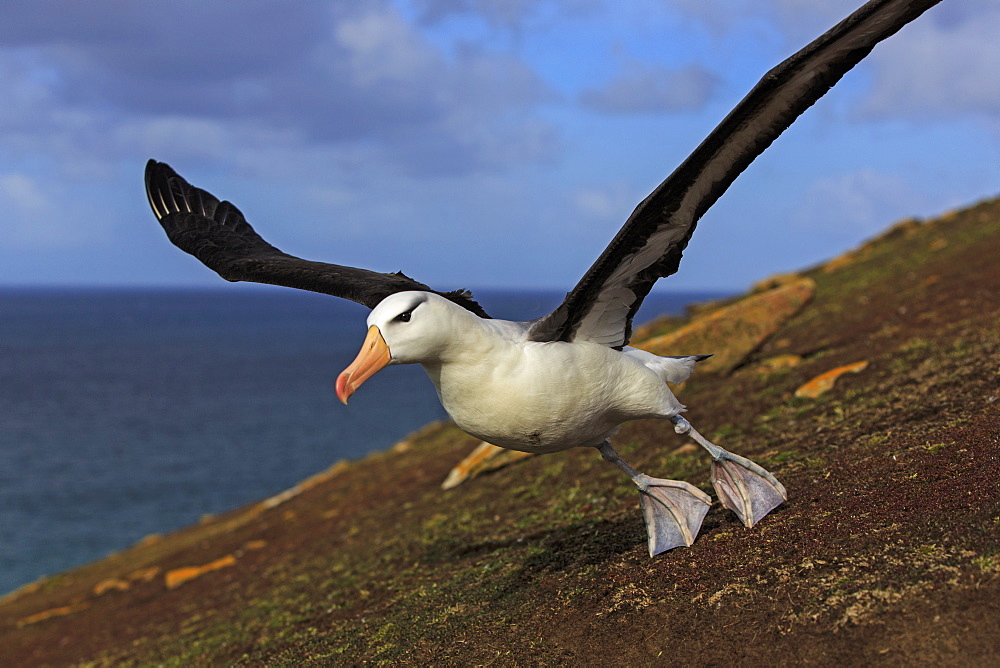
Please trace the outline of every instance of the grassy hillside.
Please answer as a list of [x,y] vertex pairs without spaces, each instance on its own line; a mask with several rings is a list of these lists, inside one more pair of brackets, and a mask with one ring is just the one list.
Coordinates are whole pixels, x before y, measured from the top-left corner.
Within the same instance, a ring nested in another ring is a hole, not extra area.
[[[788,488],[790,500],[751,530],[715,503],[694,546],[649,559],[636,491],[624,476],[589,449],[530,458],[443,492],[438,485],[477,442],[447,424],[433,424],[389,451],[335,466],[287,493],[168,536],[152,537],[118,555],[24,588],[0,601],[0,663],[7,665],[119,665],[142,664],[343,665],[371,661],[398,664],[782,664],[795,663],[1000,665],[1000,231],[1000,201],[990,201],[933,221],[909,221],[828,264],[757,286],[764,308],[743,309],[739,328],[703,327],[708,347],[674,352],[720,352],[741,346],[721,367],[702,367],[678,393],[692,423],[710,438],[767,466]],[[690,449],[666,422],[643,421],[624,426],[615,446],[634,467],[657,477],[684,479],[711,493],[708,456]],[[793,282],[809,293],[765,328],[754,320],[775,314],[766,300]],[[816,398],[796,396],[796,389],[824,372],[865,361]],[[688,324],[672,318],[642,330],[654,342]],[[691,311],[696,321],[727,305],[715,304]],[[759,333],[749,344],[735,328]]]

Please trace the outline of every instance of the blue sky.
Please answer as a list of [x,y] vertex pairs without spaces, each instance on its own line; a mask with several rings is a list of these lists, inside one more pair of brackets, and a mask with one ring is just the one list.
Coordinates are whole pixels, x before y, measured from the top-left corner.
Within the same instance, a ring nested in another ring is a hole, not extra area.
[[[351,2],[176,0],[170,4],[125,0],[5,2],[0,45],[0,285],[224,285],[218,277],[168,243],[148,209],[142,187],[142,167],[149,156],[168,162],[191,182],[237,204],[260,233],[279,248],[302,257],[406,273],[436,287],[535,287],[569,289],[593,262],[638,202],[675,168],[768,69],[847,15],[860,0],[641,0],[625,3],[596,0],[355,0]],[[900,218],[930,216],[1000,193],[1000,8],[995,0],[946,0],[875,51],[758,159],[701,222],[676,276],[661,282],[661,289],[739,289],[770,273],[798,269],[841,252]]]

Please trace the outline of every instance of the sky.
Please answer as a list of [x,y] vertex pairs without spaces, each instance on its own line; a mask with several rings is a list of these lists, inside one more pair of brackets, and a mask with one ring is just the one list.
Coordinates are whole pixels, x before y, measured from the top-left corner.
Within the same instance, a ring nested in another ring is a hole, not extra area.
[[[686,157],[765,72],[855,9],[860,0],[422,0],[283,1],[7,0],[0,34],[0,286],[225,286],[215,274],[169,244],[149,210],[141,180],[147,158],[166,161],[192,183],[236,204],[265,239],[288,253],[312,259],[405,273],[437,288],[572,288],[638,203]],[[800,269],[838,254],[904,217],[931,217],[1000,193],[1000,1],[946,0],[880,46],[768,149],[702,219],[677,273],[659,285],[658,290],[738,290],[771,273]]]

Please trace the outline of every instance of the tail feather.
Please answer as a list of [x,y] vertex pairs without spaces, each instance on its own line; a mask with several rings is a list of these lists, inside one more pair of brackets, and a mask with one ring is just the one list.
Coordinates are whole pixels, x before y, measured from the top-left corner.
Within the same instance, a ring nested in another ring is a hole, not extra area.
[[626,348],[625,352],[642,363],[648,368],[656,373],[666,382],[677,384],[681,383],[688,379],[693,371],[696,363],[712,356],[708,355],[669,356],[661,357],[648,352],[632,348]]

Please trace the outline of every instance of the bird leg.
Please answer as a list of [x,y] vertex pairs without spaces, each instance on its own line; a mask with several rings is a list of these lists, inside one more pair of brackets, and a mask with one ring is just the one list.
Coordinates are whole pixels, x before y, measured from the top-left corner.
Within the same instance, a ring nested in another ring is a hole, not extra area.
[[787,493],[783,485],[770,473],[755,463],[741,456],[731,453],[707,440],[682,417],[677,415],[670,418],[678,434],[686,434],[707,450],[713,458],[711,476],[712,483],[724,506],[733,511],[747,527],[751,527],[776,507],[787,499]]
[[649,554],[653,556],[679,546],[690,546],[694,541],[711,504],[709,496],[687,482],[658,479],[637,472],[625,462],[606,440],[598,448],[603,458],[607,461],[614,463],[630,477],[640,492],[640,501],[647,529]]

